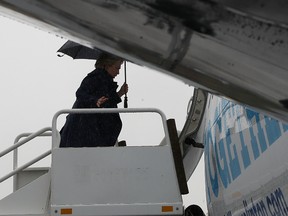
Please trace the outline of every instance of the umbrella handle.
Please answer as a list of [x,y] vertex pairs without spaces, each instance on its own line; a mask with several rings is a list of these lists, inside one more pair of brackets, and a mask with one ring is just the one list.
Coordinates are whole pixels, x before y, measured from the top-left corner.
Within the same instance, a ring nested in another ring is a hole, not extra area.
[[128,100],[127,96],[125,96],[124,101],[124,108],[128,108]]
[[[127,93],[125,93],[124,102],[124,108],[128,108],[128,100]],[[124,61],[124,69],[125,81],[125,85],[126,83],[126,61]]]

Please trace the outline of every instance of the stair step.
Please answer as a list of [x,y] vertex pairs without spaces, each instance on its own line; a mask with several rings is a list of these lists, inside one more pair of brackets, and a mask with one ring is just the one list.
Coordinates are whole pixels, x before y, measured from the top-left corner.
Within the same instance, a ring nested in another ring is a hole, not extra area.
[[50,181],[51,177],[49,172],[41,176],[37,179],[4,198],[0,202],[0,216],[43,216],[47,215],[47,210],[48,204],[50,197]]

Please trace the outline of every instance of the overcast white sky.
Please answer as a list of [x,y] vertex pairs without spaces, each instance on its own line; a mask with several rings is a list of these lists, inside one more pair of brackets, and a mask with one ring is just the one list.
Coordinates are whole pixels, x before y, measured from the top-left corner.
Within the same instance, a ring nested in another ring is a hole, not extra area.
[[[0,93],[1,103],[0,120],[1,137],[0,152],[12,145],[16,136],[24,132],[34,132],[44,127],[51,126],[52,118],[55,113],[61,109],[71,108],[75,98],[75,93],[82,79],[94,68],[94,61],[88,60],[74,60],[68,56],[58,57],[56,52],[67,40],[35,28],[0,16],[0,45],[1,49],[0,54]],[[130,108],[153,107],[161,109],[168,119],[173,117],[176,121],[177,130],[181,130],[185,121],[188,102],[193,92],[193,87],[186,85],[181,81],[150,69],[127,63],[127,80],[129,85],[128,104]],[[125,139],[128,145],[158,144],[163,137],[158,126],[162,124],[158,118],[142,117],[136,120],[125,115],[123,131],[120,136],[121,140]],[[184,204],[198,204],[206,211],[203,158],[189,182],[190,194],[184,197]],[[25,162],[43,151],[50,147],[48,138],[41,138],[41,142],[38,141],[20,151],[19,159],[21,163]],[[12,170],[12,154],[0,160],[0,177]],[[0,184],[0,200],[11,191],[11,180]],[[124,81],[123,72],[115,79],[120,86]],[[145,132],[147,135],[140,134]]]

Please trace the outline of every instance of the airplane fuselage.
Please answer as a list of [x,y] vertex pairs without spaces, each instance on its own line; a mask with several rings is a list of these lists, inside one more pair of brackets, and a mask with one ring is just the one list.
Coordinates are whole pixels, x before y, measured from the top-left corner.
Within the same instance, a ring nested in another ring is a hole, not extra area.
[[205,121],[206,127],[204,139],[205,147],[205,164],[206,184],[207,200],[209,212],[212,215],[287,215],[288,211],[287,198],[286,198],[288,186],[287,181],[287,166],[288,160],[287,155],[288,125],[267,116],[258,113],[248,108],[215,96],[210,96],[207,105],[207,109]]

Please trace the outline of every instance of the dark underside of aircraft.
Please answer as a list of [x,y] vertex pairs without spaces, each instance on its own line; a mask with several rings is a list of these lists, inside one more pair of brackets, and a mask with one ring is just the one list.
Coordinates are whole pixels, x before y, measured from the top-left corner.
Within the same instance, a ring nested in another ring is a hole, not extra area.
[[288,2],[283,0],[260,0],[254,1],[244,0],[240,1],[234,0],[169,0],[165,1],[157,0],[138,1],[134,0],[103,0],[99,1],[79,0],[28,0],[2,0],[0,12],[19,18],[51,32],[91,47],[96,47],[106,51],[115,53],[137,64],[144,65],[181,79],[186,83],[209,91],[214,94],[221,95],[269,114],[284,121],[288,121],[288,71],[287,50],[288,44],[287,16]]

